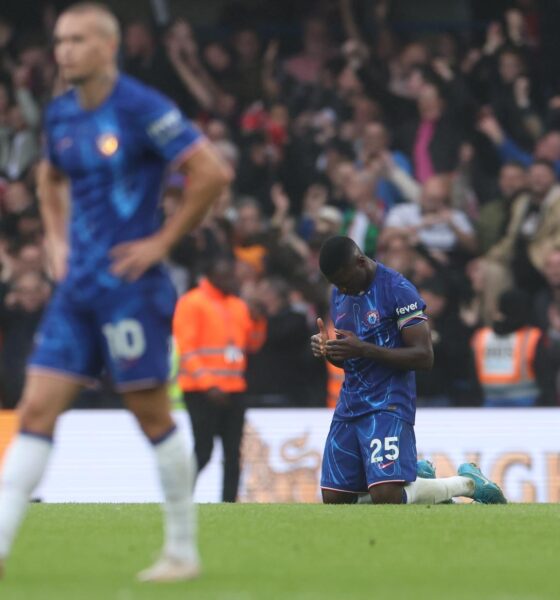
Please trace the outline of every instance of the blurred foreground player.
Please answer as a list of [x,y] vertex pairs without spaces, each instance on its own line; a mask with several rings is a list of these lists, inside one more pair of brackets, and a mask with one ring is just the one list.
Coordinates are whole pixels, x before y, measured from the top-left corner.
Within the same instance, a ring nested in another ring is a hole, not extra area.
[[324,503],[355,503],[361,493],[369,492],[373,503],[442,503],[456,496],[466,496],[483,503],[506,503],[499,487],[484,476],[476,466],[467,463],[460,466],[457,477],[435,479],[433,472],[417,475],[417,456],[414,430],[415,410],[415,383],[414,370],[432,368],[433,352],[424,303],[414,286],[400,274],[365,256],[350,238],[339,236],[328,239],[323,245],[320,254],[320,269],[334,286],[331,309],[336,338],[330,340],[322,320],[318,319],[319,333],[311,337],[312,353],[344,368],[345,376],[324,451],[321,484]]
[[[74,88],[55,99],[47,109],[45,119],[47,156],[40,166],[39,193],[53,275],[60,283],[39,330],[36,348],[29,361],[25,389],[19,406],[21,430],[7,453],[0,481],[0,563],[5,560],[25,512],[29,496],[40,480],[51,452],[53,432],[58,415],[68,407],[83,386],[94,380],[105,366],[152,445],[165,500],[165,544],[159,562],[139,576],[142,581],[186,580],[199,574],[199,561],[196,544],[196,517],[192,500],[193,462],[172,419],[166,389],[168,370],[168,349],[175,298],[172,286],[160,263],[177,240],[200,222],[210,205],[231,178],[208,143],[164,96],[117,72],[115,61],[119,43],[118,22],[104,6],[86,3],[71,6],[58,19],[55,30],[55,55],[63,79]],[[169,163],[188,176],[188,188],[176,216],[161,228],[157,216],[158,193],[164,172]],[[66,193],[71,197],[71,211]]]

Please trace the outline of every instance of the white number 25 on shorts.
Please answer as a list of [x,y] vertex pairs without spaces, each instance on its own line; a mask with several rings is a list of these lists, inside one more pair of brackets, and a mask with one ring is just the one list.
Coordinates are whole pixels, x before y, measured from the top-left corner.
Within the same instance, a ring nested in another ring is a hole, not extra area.
[[[371,459],[371,463],[383,462],[383,458],[390,460],[397,460],[399,456],[398,437],[394,436],[384,438],[384,441],[376,438],[372,439],[369,447],[372,448]],[[384,447],[385,453],[384,458],[381,452]]]

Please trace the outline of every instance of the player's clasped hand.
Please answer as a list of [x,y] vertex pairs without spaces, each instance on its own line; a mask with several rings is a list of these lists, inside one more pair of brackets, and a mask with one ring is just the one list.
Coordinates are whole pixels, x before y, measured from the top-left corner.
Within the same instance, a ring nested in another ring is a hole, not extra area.
[[364,344],[353,332],[335,329],[337,339],[331,339],[326,341],[326,352],[329,358],[331,358],[336,361],[340,361],[363,356]]
[[317,358],[325,357],[326,353],[326,347],[325,343],[322,338],[321,334],[316,334],[311,337],[311,347],[313,355]]
[[166,256],[168,249],[161,238],[156,235],[129,242],[119,244],[112,249],[110,254],[113,260],[111,271],[114,275],[121,277],[129,281],[135,281],[145,273],[149,268],[158,263]]
[[319,333],[311,336],[311,347],[313,355],[317,358],[321,358],[326,356],[326,343],[328,339],[328,333],[322,319],[318,318],[317,321],[317,325],[319,329]]

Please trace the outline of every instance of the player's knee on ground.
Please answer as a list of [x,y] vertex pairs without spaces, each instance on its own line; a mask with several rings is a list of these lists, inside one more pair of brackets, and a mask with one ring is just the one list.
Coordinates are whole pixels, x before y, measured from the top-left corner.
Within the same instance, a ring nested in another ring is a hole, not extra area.
[[401,504],[403,501],[403,484],[391,483],[384,483],[386,484],[381,484],[370,487],[369,491],[373,504]]
[[353,493],[330,490],[323,489],[322,492],[323,503],[328,504],[352,504],[357,503],[358,495]]

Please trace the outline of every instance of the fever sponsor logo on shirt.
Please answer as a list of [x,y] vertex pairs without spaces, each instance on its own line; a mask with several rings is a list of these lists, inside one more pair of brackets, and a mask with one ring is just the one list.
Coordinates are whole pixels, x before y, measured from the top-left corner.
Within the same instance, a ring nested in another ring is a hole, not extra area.
[[418,310],[418,304],[419,303],[415,302],[406,306],[397,308],[396,311],[397,314],[403,316],[401,315],[409,314],[410,312]]

